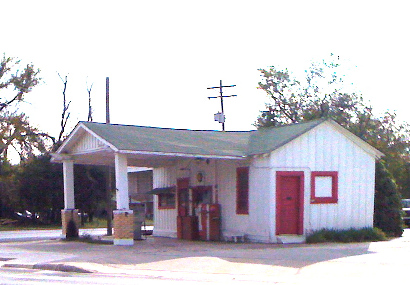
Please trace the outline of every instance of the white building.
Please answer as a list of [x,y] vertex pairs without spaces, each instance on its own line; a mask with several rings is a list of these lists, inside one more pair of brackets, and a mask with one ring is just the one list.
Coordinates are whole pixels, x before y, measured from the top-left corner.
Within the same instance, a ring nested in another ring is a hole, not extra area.
[[54,156],[54,160],[65,162],[66,192],[66,210],[75,208],[71,198],[73,191],[70,187],[70,165],[74,163],[116,165],[117,209],[129,213],[128,196],[127,166],[148,167],[153,168],[154,219],[154,235],[192,239],[245,238],[250,241],[273,242],[303,241],[307,233],[324,228],[340,229],[373,227],[375,161],[383,154],[331,120],[317,120],[309,122],[245,132],[194,131],[80,122]]

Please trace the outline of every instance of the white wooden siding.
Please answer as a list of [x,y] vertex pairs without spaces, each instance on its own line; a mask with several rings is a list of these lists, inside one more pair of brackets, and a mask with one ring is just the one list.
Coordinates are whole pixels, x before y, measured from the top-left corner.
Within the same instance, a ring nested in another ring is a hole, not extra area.
[[104,148],[105,146],[103,142],[99,140],[95,137],[88,133],[85,133],[79,141],[73,146],[72,153],[75,154],[92,151],[93,150],[98,150]]
[[221,204],[222,214],[222,230],[223,234],[236,233],[240,233],[245,234],[250,231],[249,224],[249,215],[236,215],[236,168],[245,166],[239,162],[232,161],[219,161],[218,164],[218,176],[219,198],[219,203]]
[[[154,194],[154,235],[157,236],[176,237],[177,229],[177,212],[176,208],[174,209],[158,209],[158,196]],[[176,171],[175,167],[164,167],[162,168],[155,168],[153,171],[153,188],[159,188],[172,186],[176,186]]]
[[[215,200],[215,191],[217,188],[215,170],[218,164],[215,164],[215,160],[208,160],[191,159],[187,160],[180,160],[173,166],[158,168],[153,169],[153,187],[158,188],[172,186],[176,186],[177,180],[179,178],[189,178],[191,187],[200,186],[212,186],[214,190],[214,202]],[[177,229],[177,207],[174,209],[158,209],[158,198],[156,194],[154,197],[154,216],[155,222],[154,235],[161,236],[176,237]],[[203,173],[204,177],[202,182],[197,181],[196,174],[199,172]],[[178,202],[176,198],[176,206]]]
[[[170,167],[156,168],[153,173],[154,188],[171,186],[176,185],[177,178],[189,178],[191,187],[202,185],[205,186],[212,186],[214,191],[213,201],[221,204],[222,214],[222,232],[234,232],[247,233],[254,232],[251,226],[249,215],[236,215],[236,168],[249,165],[245,162],[214,160],[198,160],[192,159],[190,160],[181,160],[177,162],[175,166]],[[161,236],[168,236],[172,237],[176,236],[176,225],[177,209],[158,209],[157,195],[154,198],[154,212],[155,226],[154,235]],[[195,175],[201,171],[204,175],[204,182],[198,182]],[[254,219],[259,225],[261,221]],[[268,204],[265,208],[268,209]]]
[[[329,123],[324,123],[268,155],[254,157],[249,161],[181,159],[175,165],[154,169],[154,188],[172,186],[176,185],[177,178],[190,178],[190,186],[205,185],[214,187],[214,200],[217,195],[222,211],[222,234],[232,232],[245,234],[251,241],[270,242],[276,242],[276,171],[304,171],[304,233],[325,228],[345,229],[350,228],[372,227],[373,221],[375,159],[356,144],[337,131]],[[311,171],[338,171],[338,204],[311,204]],[[236,168],[250,165],[249,196],[249,215],[236,215]],[[157,200],[155,195],[154,205],[155,225],[154,235],[168,236],[175,237],[177,209],[159,210]],[[196,179],[196,175],[200,170],[204,175],[204,181],[199,183]]]
[[[276,171],[290,170],[297,171],[304,171],[305,175],[305,214],[304,225],[305,233],[324,228],[335,228],[339,229],[371,227],[373,222],[374,179],[375,159],[365,152],[354,143],[327,124],[323,124],[305,134],[272,153],[271,157],[270,166],[274,172],[271,177],[276,177]],[[338,204],[310,204],[310,171],[338,171]],[[272,235],[275,230],[275,217],[271,217]]]

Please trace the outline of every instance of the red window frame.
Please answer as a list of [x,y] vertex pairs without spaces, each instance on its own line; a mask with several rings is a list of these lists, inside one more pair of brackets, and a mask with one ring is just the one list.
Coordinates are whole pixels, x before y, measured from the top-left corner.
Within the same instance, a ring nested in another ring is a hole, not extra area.
[[[175,193],[160,193],[162,194],[158,194],[158,209],[175,209],[176,207],[176,197]],[[162,203],[164,199],[166,200],[166,204],[164,204]],[[172,203],[169,203],[170,202]]]
[[248,215],[249,213],[249,167],[240,167],[236,169],[236,214],[241,215]]
[[[313,171],[311,174],[311,204],[326,204],[337,203],[338,201],[338,172],[336,171]],[[316,177],[331,177],[332,179],[332,185],[331,196],[327,197],[316,197]]]

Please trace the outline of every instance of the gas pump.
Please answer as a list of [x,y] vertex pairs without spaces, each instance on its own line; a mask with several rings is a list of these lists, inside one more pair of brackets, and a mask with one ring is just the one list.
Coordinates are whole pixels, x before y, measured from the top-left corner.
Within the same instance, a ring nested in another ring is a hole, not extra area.
[[201,204],[200,220],[199,231],[199,236],[201,240],[216,241],[220,240],[221,208],[220,204]]

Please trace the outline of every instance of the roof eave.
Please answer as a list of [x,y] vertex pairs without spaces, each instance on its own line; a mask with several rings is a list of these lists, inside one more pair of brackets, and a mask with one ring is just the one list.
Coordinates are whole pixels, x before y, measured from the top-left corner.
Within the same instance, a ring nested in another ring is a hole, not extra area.
[[380,159],[383,155],[384,157],[384,153],[383,153],[365,141],[343,127],[338,124],[338,123],[331,119],[330,119],[326,121],[348,138],[354,143],[357,145],[369,154],[373,156],[377,159]]
[[143,155],[162,156],[169,156],[185,158],[201,158],[218,159],[239,160],[247,159],[249,157],[245,155],[243,156],[237,155],[239,156],[231,155],[224,155],[202,154],[192,154],[188,153],[158,152],[147,151],[127,150],[118,150],[118,153],[127,154]]
[[63,142],[61,146],[57,149],[56,154],[65,154],[65,149],[69,146],[71,142],[75,137],[75,136],[79,135],[79,132],[84,131],[88,132],[90,134],[95,137],[106,145],[110,148],[115,151],[119,150],[113,145],[106,140],[101,137],[91,130],[84,124],[80,121],[73,130]]

